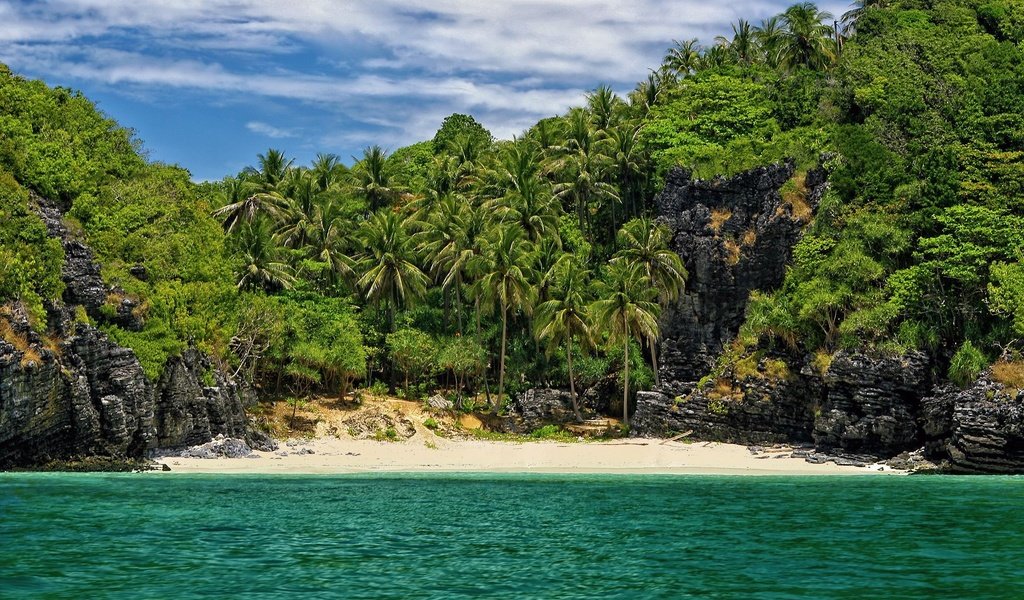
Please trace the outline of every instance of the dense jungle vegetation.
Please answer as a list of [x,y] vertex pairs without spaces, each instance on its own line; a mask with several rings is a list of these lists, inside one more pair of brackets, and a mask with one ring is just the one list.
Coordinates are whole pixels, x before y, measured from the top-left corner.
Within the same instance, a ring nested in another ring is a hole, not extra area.
[[60,297],[62,251],[30,209],[30,191],[63,204],[69,226],[98,252],[105,280],[137,301],[144,328],[132,332],[99,319],[99,327],[137,352],[150,378],[158,375],[167,357],[194,345],[213,355],[221,369],[254,381],[265,394],[349,393],[357,383],[389,385],[414,398],[441,387],[462,402],[483,393],[497,409],[503,397],[535,385],[571,386],[574,392],[611,376],[624,395],[655,383],[660,309],[684,290],[687,275],[651,205],[666,172],[679,164],[706,178],[792,157],[801,176],[823,160],[832,183],[779,291],[754,295],[739,346],[775,345],[825,354],[843,348],[898,352],[916,347],[940,357],[954,380],[964,384],[994,360],[1019,352],[1024,322],[1024,5],[1020,0],[866,0],[834,17],[805,2],[760,23],[736,22],[729,37],[674,42],[660,66],[623,98],[604,86],[588,94],[586,105],[540,122],[513,140],[497,140],[468,114],[447,117],[433,138],[389,153],[374,145],[349,164],[326,152],[309,165],[296,165],[282,150],[268,149],[248,169],[217,182],[194,184],[182,168],[146,161],[139,142],[78,93],[0,71],[0,300],[21,303],[41,330],[46,328],[45,301]]

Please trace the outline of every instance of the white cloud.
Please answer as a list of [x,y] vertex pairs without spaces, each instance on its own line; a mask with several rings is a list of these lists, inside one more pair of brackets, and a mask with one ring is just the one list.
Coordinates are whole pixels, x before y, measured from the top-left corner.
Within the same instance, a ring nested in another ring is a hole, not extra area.
[[293,138],[298,137],[298,133],[292,130],[279,128],[259,121],[250,121],[245,124],[246,129],[252,132],[272,138],[276,139],[287,138]]
[[[657,64],[672,39],[700,38],[709,41],[740,17],[756,22],[785,8],[786,0],[736,0],[728,3],[691,0],[371,0],[282,2],[278,0],[185,0],[155,3],[132,0],[54,0],[45,3],[0,1],[0,62],[60,82],[70,79],[107,85],[127,93],[188,91],[212,96],[213,101],[257,102],[275,98],[303,103],[344,116],[392,147],[430,137],[443,117],[453,112],[470,112],[501,138],[516,134],[540,117],[561,113],[601,82],[627,90]],[[254,120],[245,125],[250,130],[271,137],[287,137],[295,132]],[[846,10],[846,2],[827,1],[819,4],[837,14]],[[359,128],[346,133],[352,140],[364,134]]]

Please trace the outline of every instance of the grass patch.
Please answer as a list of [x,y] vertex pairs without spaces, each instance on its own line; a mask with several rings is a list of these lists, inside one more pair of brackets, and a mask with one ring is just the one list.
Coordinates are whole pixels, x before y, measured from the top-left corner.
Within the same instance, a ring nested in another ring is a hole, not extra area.
[[387,427],[389,428],[376,430],[373,436],[373,440],[380,442],[394,442],[398,441],[400,437],[396,429],[392,427]]
[[727,209],[711,209],[710,226],[711,228],[716,234],[720,232],[725,223],[732,217],[732,211]]
[[38,352],[33,348],[26,337],[21,335],[14,331],[9,322],[5,319],[0,319],[0,336],[22,354],[20,365],[24,367],[40,363],[42,359]]
[[813,210],[807,201],[808,191],[806,180],[807,174],[804,170],[796,173],[780,190],[783,201],[776,213],[777,216],[783,216],[785,212],[784,208],[789,207],[793,219],[799,222],[809,223],[813,216]]
[[991,367],[993,379],[997,382],[1003,385],[1004,389],[1008,391],[1019,391],[1024,390],[1024,361],[1001,361],[996,363]]
[[726,261],[729,266],[734,266],[740,262],[741,256],[741,246],[731,239],[724,240],[724,245],[726,252]]
[[755,228],[751,228],[745,231],[741,239],[742,246],[747,247],[751,247],[756,243],[757,239],[757,234]]

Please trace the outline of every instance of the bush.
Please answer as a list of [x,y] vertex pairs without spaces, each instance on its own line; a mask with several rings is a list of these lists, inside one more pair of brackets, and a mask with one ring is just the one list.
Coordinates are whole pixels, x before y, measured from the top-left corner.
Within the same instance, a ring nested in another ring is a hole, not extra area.
[[989,359],[969,341],[965,341],[953,357],[950,364],[948,374],[950,380],[961,388],[965,388],[975,381],[978,377],[989,365]]

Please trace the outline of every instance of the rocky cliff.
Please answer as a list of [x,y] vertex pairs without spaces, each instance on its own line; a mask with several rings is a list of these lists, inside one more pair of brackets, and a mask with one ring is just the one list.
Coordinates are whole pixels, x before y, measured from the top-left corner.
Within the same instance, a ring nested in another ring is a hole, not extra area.
[[696,438],[751,444],[782,442],[813,444],[817,451],[831,454],[886,458],[923,448],[925,456],[958,472],[1024,472],[1024,392],[1004,390],[987,375],[966,391],[947,385],[936,387],[936,369],[930,357],[916,351],[900,355],[839,352],[823,361],[791,351],[760,347],[716,366],[720,356],[738,334],[751,290],[771,290],[781,284],[793,249],[827,185],[825,173],[814,171],[800,177],[788,163],[748,171],[728,180],[694,181],[682,169],[672,172],[658,201],[659,218],[673,229],[673,248],[680,254],[690,274],[686,293],[662,315],[661,383],[652,391],[639,393],[632,428],[633,435],[661,435],[691,431]]
[[68,233],[58,208],[36,197],[37,209],[51,236],[61,238],[66,257],[62,273],[66,288],[62,302],[48,306],[47,334],[43,335],[31,328],[26,314],[16,304],[6,306],[0,322],[4,334],[0,339],[0,469],[82,457],[141,458],[151,449],[202,443],[219,434],[247,438],[253,446],[266,447],[270,440],[249,429],[244,408],[252,399],[241,386],[219,373],[201,353],[192,350],[170,360],[158,381],[148,381],[133,351],[119,346],[75,313],[78,306],[93,319],[107,318],[126,328],[142,328],[130,299],[122,300],[113,317],[104,317],[99,309],[115,291],[104,284],[91,249]]
[[660,361],[660,378],[670,389],[698,380],[710,371],[722,349],[734,339],[743,322],[750,292],[754,290],[772,290],[781,284],[794,247],[826,188],[825,174],[821,170],[798,175],[792,162],[754,169],[729,179],[692,180],[687,170],[675,169],[667,176],[665,189],[656,199],[659,220],[669,226],[673,233],[671,247],[680,255],[689,274],[684,295],[666,309],[662,317],[662,355]]

